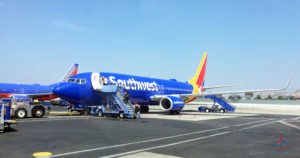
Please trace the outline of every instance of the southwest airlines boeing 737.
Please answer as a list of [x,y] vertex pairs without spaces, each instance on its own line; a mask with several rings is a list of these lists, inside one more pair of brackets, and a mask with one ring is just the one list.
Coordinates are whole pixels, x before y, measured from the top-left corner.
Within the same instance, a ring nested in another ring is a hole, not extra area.
[[286,89],[274,89],[258,90],[236,91],[227,92],[207,93],[203,92],[207,89],[226,87],[228,86],[210,87],[204,87],[204,81],[207,59],[207,53],[205,52],[195,75],[192,79],[186,82],[181,82],[174,79],[167,80],[121,74],[105,72],[95,73],[91,72],[78,74],[70,77],[68,81],[60,83],[53,89],[53,93],[59,97],[76,105],[82,104],[87,105],[98,105],[105,104],[107,96],[100,91],[103,85],[100,78],[105,78],[108,80],[108,84],[116,84],[124,88],[129,93],[130,101],[141,105],[141,111],[148,112],[149,108],[148,105],[160,105],[161,110],[178,114],[185,104],[194,100],[198,97],[203,97],[208,95],[229,94],[251,92],[274,91],[281,91]]
[[[58,85],[58,83],[50,85],[46,85],[32,84],[33,85],[27,84],[16,84],[0,83],[0,98],[32,98],[42,100],[47,100],[52,99],[57,97],[54,94],[53,96],[52,90],[54,87]],[[70,77],[77,74],[79,64],[74,64],[64,77],[61,82],[64,82],[68,80],[69,78]]]

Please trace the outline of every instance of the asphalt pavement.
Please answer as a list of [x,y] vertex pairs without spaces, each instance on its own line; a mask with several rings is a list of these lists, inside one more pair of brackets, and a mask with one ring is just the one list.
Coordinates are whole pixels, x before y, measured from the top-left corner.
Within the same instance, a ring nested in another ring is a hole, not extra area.
[[[18,125],[11,130],[5,133],[0,135],[0,157],[13,158],[31,157],[34,152],[49,152],[53,153],[53,157],[70,157],[74,158],[91,157],[163,157],[239,157],[300,157],[300,117],[287,115],[270,115],[266,114],[248,115],[241,115],[237,117],[220,117],[204,120],[191,121],[187,120],[175,119],[163,119],[162,117],[170,117],[162,113],[160,119],[144,117],[138,120],[110,118],[110,117],[101,118],[92,116],[51,116],[47,118],[18,120]],[[273,145],[280,139],[280,133],[288,146],[282,146],[283,150],[277,151],[280,147]],[[199,113],[196,117],[207,116]]]

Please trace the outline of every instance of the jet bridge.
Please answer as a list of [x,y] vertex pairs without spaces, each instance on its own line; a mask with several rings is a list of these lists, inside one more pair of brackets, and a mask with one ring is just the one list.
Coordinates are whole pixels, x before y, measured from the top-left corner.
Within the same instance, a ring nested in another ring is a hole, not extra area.
[[98,88],[99,93],[104,93],[106,97],[106,104],[102,105],[94,106],[91,107],[90,112],[92,114],[97,115],[101,117],[108,115],[113,116],[117,116],[121,118],[140,118],[140,113],[139,108],[138,106],[134,107],[134,105],[129,100],[127,104],[126,105],[123,101],[124,97],[124,88],[121,87],[116,85],[102,85],[100,91]]

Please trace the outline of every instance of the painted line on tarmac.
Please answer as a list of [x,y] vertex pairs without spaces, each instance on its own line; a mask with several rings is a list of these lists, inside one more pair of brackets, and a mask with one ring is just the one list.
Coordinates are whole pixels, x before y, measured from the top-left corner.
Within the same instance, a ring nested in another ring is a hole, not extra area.
[[250,124],[261,122],[270,121],[275,119],[268,119],[266,120],[262,120],[250,122],[245,123],[241,124],[233,125],[231,126],[238,126],[236,127]]
[[300,119],[300,117],[297,117],[290,120],[295,120]]
[[261,124],[251,126],[243,128],[236,130],[234,131],[239,131],[248,129],[261,126],[274,123],[279,121],[277,120],[275,121],[273,121]]
[[81,153],[94,151],[107,149],[121,147],[131,145],[145,143],[157,141],[162,140],[174,138],[190,135],[201,133],[213,131],[223,129],[229,128],[227,127],[220,127],[222,128],[217,128],[205,130],[199,131],[188,133],[182,134],[171,136],[158,138],[152,139],[141,141],[128,143],[116,145],[109,146],[96,148],[89,149],[76,151],[72,152],[58,154],[51,156],[54,157],[59,157],[69,155],[77,154]]
[[231,133],[231,131],[226,131],[228,132],[223,132],[211,135],[206,136],[193,139],[191,139],[187,140],[174,143],[167,144],[165,145],[161,145],[159,146],[146,148],[132,151],[122,153],[101,157],[99,158],[109,158],[121,156],[131,154],[140,152],[145,151],[161,148],[177,145],[190,142],[199,140],[212,137],[222,135],[229,133]]
[[300,127],[296,125],[291,124],[282,120],[281,121],[277,121],[280,123],[288,126],[291,127],[295,128],[300,130]]
[[56,118],[58,119],[54,118],[46,119],[33,120],[29,120],[19,121],[17,120],[18,123],[23,122],[21,123],[34,122],[39,122],[48,121],[52,121],[67,120],[76,120],[91,119],[95,119],[97,118],[87,117],[82,117],[78,118]]
[[213,137],[230,133],[237,131],[248,129],[261,126],[273,123],[278,121],[271,121],[271,122],[255,125],[244,128],[237,130],[235,130],[224,132],[219,133],[210,135],[197,138],[191,139],[174,143],[167,144],[158,146],[152,147],[136,150],[131,151],[127,152],[123,152],[123,153],[116,154],[100,157],[98,158],[109,158],[121,156],[131,154],[140,152],[145,151],[156,149],[168,147],[181,144],[195,141],[207,138]]

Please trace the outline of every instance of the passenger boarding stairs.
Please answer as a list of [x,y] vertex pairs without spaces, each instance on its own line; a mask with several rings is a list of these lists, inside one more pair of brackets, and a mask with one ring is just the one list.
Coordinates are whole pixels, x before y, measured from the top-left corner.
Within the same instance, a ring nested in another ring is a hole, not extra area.
[[219,98],[215,95],[207,95],[209,96],[204,96],[204,98],[209,98],[213,100],[214,102],[214,106],[216,102],[217,103],[221,106],[227,111],[229,112],[233,112],[235,111],[235,107],[232,105],[228,103],[224,100],[220,98]]
[[119,90],[116,94],[116,96],[120,102],[120,104],[124,104],[125,105],[121,106],[121,110],[124,106],[126,108],[122,110],[126,110],[132,113],[134,113],[135,108],[134,107],[134,106],[129,99],[127,104],[126,104],[122,101],[124,101],[124,97],[125,95],[123,90],[121,89],[123,88],[119,88],[122,90]]
[[124,88],[121,87],[116,85],[103,85],[102,89],[98,91],[101,93],[105,93],[107,97],[106,104],[99,106],[96,110],[96,111],[93,109],[91,110],[93,114],[98,113],[96,114],[102,115],[100,110],[102,110],[104,116],[105,115],[117,115],[121,118],[126,118],[124,117],[133,118],[140,118],[140,114],[139,112],[135,113],[135,109],[133,104],[129,100],[127,104],[126,104],[123,102],[124,98]]

